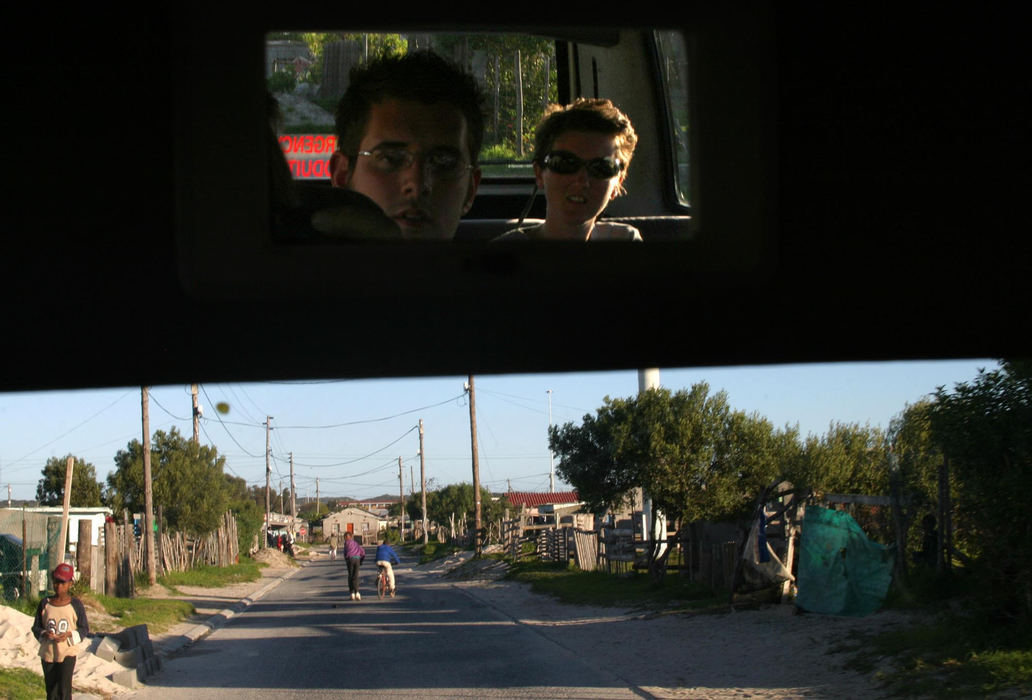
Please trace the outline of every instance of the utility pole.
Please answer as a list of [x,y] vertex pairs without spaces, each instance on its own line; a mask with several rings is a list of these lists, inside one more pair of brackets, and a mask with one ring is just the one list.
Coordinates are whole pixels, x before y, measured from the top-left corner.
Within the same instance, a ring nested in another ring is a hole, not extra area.
[[67,549],[67,541],[69,521],[70,497],[73,479],[74,457],[68,456],[66,463],[65,485],[63,497],[63,512],[59,543],[59,559],[58,564],[64,562],[65,553]]
[[425,463],[424,438],[423,420],[419,419],[419,450],[421,470],[421,496],[422,518],[423,542],[424,546],[428,544],[428,526],[426,496]]
[[318,518],[320,513],[321,507],[319,488],[319,479],[320,478],[316,477],[316,497],[317,507],[315,513],[316,518]]
[[272,417],[267,415],[266,426],[266,448],[265,452],[266,468],[266,504],[265,535],[263,547],[268,547],[268,534],[270,530],[271,523],[270,519],[271,509],[270,491],[271,473],[270,456],[271,452],[270,443],[270,424]]
[[297,512],[296,503],[296,493],[294,473],[293,455],[291,451],[289,454],[290,460],[290,497],[291,515],[292,519],[296,519]]
[[143,450],[144,487],[145,499],[144,528],[143,534],[146,547],[146,561],[149,585],[153,586],[156,582],[156,561],[154,547],[154,534],[153,501],[150,446],[149,429],[149,400],[148,389],[144,385],[141,392],[142,416]]
[[199,419],[201,415],[201,411],[198,400],[198,385],[194,382],[191,386],[192,406],[193,428],[193,440],[195,444],[199,444]]
[[404,541],[404,526],[405,506],[404,493],[403,474],[402,457],[399,456],[398,460],[400,492],[400,527],[399,529],[402,543]]
[[[550,481],[550,493],[554,493],[555,489],[554,476],[554,454],[549,444],[550,460],[550,469],[549,473]],[[547,392],[548,396],[549,418],[549,433],[552,426],[552,415],[551,400],[552,390],[548,388]]]
[[471,373],[468,377],[467,390],[469,394],[469,403],[471,438],[471,442],[474,500],[474,558],[480,558],[482,554],[481,529],[481,502],[479,470],[476,424],[475,395],[474,378]]

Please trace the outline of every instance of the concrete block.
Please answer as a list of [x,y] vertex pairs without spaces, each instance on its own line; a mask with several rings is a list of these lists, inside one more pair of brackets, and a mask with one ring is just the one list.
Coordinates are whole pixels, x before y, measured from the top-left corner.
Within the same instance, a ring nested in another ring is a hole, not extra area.
[[115,672],[108,678],[113,682],[130,689],[135,689],[140,687],[140,683],[136,669],[128,669]]
[[121,649],[121,642],[116,637],[110,636],[105,636],[100,643],[94,653],[100,658],[106,661],[110,661],[114,660],[115,654]]
[[114,660],[127,668],[135,668],[142,662],[142,653],[139,647],[132,648],[117,652],[115,654]]

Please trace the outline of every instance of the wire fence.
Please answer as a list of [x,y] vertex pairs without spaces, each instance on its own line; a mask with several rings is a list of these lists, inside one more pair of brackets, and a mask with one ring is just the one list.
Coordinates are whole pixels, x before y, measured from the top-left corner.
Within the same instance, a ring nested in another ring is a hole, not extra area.
[[37,595],[48,588],[48,571],[59,561],[51,554],[59,549],[61,518],[46,514],[26,512],[20,509],[0,509],[0,574],[3,595],[10,600],[26,595]]

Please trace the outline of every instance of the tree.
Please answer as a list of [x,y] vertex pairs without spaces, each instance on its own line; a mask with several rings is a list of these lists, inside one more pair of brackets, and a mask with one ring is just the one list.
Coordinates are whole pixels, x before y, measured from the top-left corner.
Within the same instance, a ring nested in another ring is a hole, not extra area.
[[981,371],[971,383],[958,383],[951,393],[941,386],[935,393],[935,403],[930,412],[931,431],[957,480],[956,508],[971,532],[976,568],[984,583],[982,590],[994,613],[1009,619],[1027,622],[1032,618],[1032,517],[1029,513],[1028,502],[1032,487],[1032,361],[1004,360],[996,371]]
[[[70,503],[74,507],[98,507],[103,505],[101,484],[97,481],[95,466],[78,458],[74,458]],[[38,482],[36,499],[42,506],[63,506],[67,461],[71,454],[63,458],[52,457],[48,459],[42,471],[42,477]]]
[[889,444],[883,431],[869,426],[832,422],[827,433],[822,436],[808,436],[802,448],[802,453],[787,476],[798,486],[804,486],[818,493],[850,493],[876,495],[885,495],[889,493]]
[[[472,521],[474,512],[473,484],[466,482],[452,484],[427,494],[427,501],[428,519],[440,523],[448,523],[453,515],[457,520],[465,516],[468,521]],[[504,509],[504,505],[492,501],[491,495],[488,489],[481,487],[482,520],[486,522],[500,517]],[[415,519],[421,519],[421,514]]]
[[[165,528],[181,531],[192,536],[207,534],[218,527],[220,519],[229,508],[229,495],[233,488],[223,471],[225,458],[218,455],[216,448],[198,444],[182,436],[175,427],[168,433],[159,430],[153,437],[151,455],[153,500],[155,507],[161,506]],[[117,511],[141,512],[144,507],[144,496],[142,446],[138,440],[134,440],[115,455],[116,470],[107,477],[111,507]]]
[[[596,513],[626,503],[632,489],[641,486],[650,496],[654,506],[683,527],[695,520],[735,518],[749,513],[758,492],[781,474],[781,462],[796,440],[794,431],[777,432],[765,418],[730,409],[725,391],[710,395],[707,383],[697,383],[689,390],[650,389],[631,399],[606,399],[596,416],[586,416],[581,427],[570,423],[550,429],[550,447],[561,459],[557,470]],[[656,579],[661,578],[663,567],[656,542],[650,554],[650,571]]]

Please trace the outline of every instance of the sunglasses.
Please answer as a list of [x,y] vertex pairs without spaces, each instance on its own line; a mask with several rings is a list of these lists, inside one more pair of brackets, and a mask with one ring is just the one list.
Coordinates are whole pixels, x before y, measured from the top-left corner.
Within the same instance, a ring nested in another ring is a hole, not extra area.
[[595,158],[587,160],[582,159],[572,153],[565,151],[552,151],[543,158],[542,163],[545,168],[555,173],[568,175],[578,172],[583,166],[586,170],[589,176],[596,179],[609,179],[616,176],[622,171],[623,165],[620,160],[612,156]]

